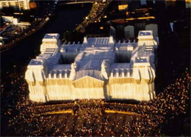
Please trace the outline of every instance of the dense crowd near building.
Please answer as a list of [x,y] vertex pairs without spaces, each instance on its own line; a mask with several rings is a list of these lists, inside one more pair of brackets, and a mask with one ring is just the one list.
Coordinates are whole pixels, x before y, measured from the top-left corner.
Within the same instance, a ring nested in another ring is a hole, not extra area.
[[[3,100],[2,109],[2,124],[4,126],[2,131],[10,135],[17,135],[52,136],[62,135],[71,136],[82,136],[86,135],[90,136],[94,135],[103,136],[150,136],[169,135],[169,132],[179,133],[179,135],[189,135],[189,131],[181,131],[189,128],[190,126],[189,115],[189,97],[190,83],[191,79],[189,73],[186,72],[172,84],[167,87],[164,91],[159,94],[152,100],[148,102],[141,102],[137,104],[103,102],[102,100],[78,100],[73,103],[57,104],[41,104],[30,102],[26,95],[27,91],[27,84],[24,80],[23,75],[9,81],[12,85],[10,92],[5,92],[6,84],[2,87],[2,96],[7,95],[7,100]],[[38,115],[44,112],[58,111],[67,109],[74,109],[74,115],[70,114]],[[120,114],[104,113],[104,110],[116,110],[132,112],[138,115],[128,115]],[[172,131],[178,127],[180,131]],[[8,99],[12,97],[12,101]]]

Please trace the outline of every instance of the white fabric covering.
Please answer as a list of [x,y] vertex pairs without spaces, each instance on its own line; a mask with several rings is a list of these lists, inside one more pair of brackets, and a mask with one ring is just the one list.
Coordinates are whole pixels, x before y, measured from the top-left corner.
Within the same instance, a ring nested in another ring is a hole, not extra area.
[[[121,100],[126,99],[144,100],[144,101],[152,99],[155,95],[154,87],[155,71],[155,66],[154,51],[157,46],[157,42],[154,40],[152,31],[139,31],[138,43],[127,41],[116,43],[113,37],[84,38],[83,44],[76,43],[60,45],[59,35],[55,34],[46,34],[43,40],[42,50],[42,54],[36,57],[36,59],[32,59],[25,74],[25,78],[28,82],[30,93],[30,99],[37,102],[42,102],[60,100],[90,99],[104,99],[108,100],[117,99]],[[48,46],[50,42],[54,43],[56,41],[57,45]]]

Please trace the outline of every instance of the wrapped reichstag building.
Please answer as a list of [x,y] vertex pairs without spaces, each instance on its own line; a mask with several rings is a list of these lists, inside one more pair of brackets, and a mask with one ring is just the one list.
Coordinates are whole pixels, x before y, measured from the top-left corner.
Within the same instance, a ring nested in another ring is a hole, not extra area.
[[134,41],[116,42],[112,36],[108,37],[102,37],[90,38],[84,37],[84,40],[82,44],[78,43],[73,43],[61,44],[59,38],[59,34],[46,34],[42,40],[41,49],[41,54],[34,59],[31,60],[28,66],[25,74],[25,78],[28,84],[29,90],[29,98],[33,101],[38,102],[57,101],[83,99],[94,99],[115,100],[129,100],[127,99],[142,101],[147,101],[151,99],[155,96],[155,88],[154,84],[155,76],[155,53],[158,43],[157,38],[153,38],[153,31],[140,31],[138,37],[138,42]]

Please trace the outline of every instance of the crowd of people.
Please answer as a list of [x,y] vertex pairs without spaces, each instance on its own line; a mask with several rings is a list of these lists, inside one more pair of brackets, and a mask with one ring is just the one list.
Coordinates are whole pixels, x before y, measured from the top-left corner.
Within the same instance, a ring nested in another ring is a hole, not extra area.
[[[184,126],[185,121],[181,121],[183,120],[187,120],[188,125],[190,123],[188,119],[190,115],[189,98],[190,84],[191,80],[188,72],[184,73],[181,78],[177,79],[176,79],[175,83],[172,84],[167,87],[164,91],[159,94],[152,100],[148,102],[143,102],[138,104],[132,105],[128,105],[119,103],[115,103],[108,105],[107,103],[107,109],[111,109],[123,111],[127,111],[134,112],[138,114],[141,114],[141,117],[137,117],[132,121],[132,125],[133,131],[135,131],[132,135],[150,136],[150,135],[154,136],[155,135],[159,136],[161,133],[171,135],[177,135],[178,132],[181,135],[185,135],[180,131],[173,131],[173,127],[175,129],[181,125]],[[169,125],[170,121],[172,121],[174,120],[179,123],[178,125]],[[188,131],[184,131],[188,134],[189,134],[189,130]],[[169,126],[171,126],[172,129],[169,129]],[[166,127],[166,129],[165,129],[161,127]],[[189,129],[189,127],[185,128]],[[177,129],[181,130],[180,128]]]
[[[2,95],[7,96],[6,99],[2,99],[2,114],[3,134],[8,135],[18,135],[47,136],[57,136],[61,135],[72,136],[83,136],[87,135],[90,136],[94,135],[103,136],[148,136],[171,135],[189,135],[189,131],[182,131],[184,130],[189,130],[189,118],[190,114],[189,99],[190,84],[191,80],[189,73],[186,72],[172,84],[167,87],[164,91],[157,95],[154,99],[147,102],[142,102],[135,104],[105,102],[102,100],[79,100],[72,102],[61,104],[40,104],[29,101],[27,94],[28,92],[27,84],[24,80],[24,74],[9,82],[13,84],[12,85],[10,92],[6,92],[6,83],[3,87]],[[66,109],[71,109],[74,111],[74,115],[70,114],[41,115],[41,113],[55,111],[68,110]],[[129,115],[113,113],[104,113],[104,110],[116,110],[120,111],[133,112],[138,115]],[[172,131],[181,125],[183,128],[177,128],[181,131]]]

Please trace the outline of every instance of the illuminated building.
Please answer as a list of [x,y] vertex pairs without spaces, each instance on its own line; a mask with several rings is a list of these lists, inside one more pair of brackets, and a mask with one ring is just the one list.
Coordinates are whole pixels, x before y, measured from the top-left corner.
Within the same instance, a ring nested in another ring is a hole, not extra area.
[[146,31],[140,31],[138,37],[138,42],[134,41],[122,42],[116,42],[112,36],[108,37],[103,37],[91,38],[84,37],[84,40],[82,44],[76,43],[61,44],[59,38],[59,34],[46,34],[42,41],[41,49],[41,54],[34,59],[31,60],[28,66],[25,74],[25,78],[28,84],[30,93],[29,94],[29,98],[33,101],[40,102],[85,99],[123,100],[131,99],[141,101],[147,101],[151,99],[155,96],[155,89],[154,85],[155,75],[155,52],[159,41],[153,37],[153,31]]
[[0,3],[0,9],[2,9],[4,7],[9,7],[18,8],[19,10],[23,9],[24,10],[28,10],[29,8],[29,1],[31,0],[1,0]]

